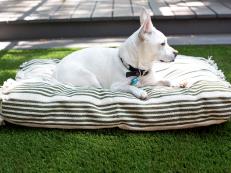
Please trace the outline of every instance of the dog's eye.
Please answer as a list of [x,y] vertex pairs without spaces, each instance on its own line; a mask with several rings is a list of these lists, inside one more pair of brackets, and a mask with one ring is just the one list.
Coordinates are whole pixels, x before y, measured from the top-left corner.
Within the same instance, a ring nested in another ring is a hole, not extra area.
[[160,46],[165,46],[165,42],[164,42],[160,44],[162,45]]

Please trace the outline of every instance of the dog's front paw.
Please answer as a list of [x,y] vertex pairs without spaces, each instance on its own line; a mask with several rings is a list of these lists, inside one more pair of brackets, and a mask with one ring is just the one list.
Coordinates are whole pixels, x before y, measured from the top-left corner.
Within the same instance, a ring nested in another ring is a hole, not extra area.
[[147,92],[141,89],[137,90],[134,94],[136,97],[142,100],[147,100],[148,99],[148,95]]
[[188,88],[189,87],[189,83],[185,81],[183,81],[179,83],[171,83],[171,87],[184,88]]
[[146,91],[142,90],[140,94],[140,97],[138,97],[142,100],[147,100],[148,99],[148,95]]
[[180,83],[179,87],[182,88],[187,88],[188,86],[188,82],[184,81]]

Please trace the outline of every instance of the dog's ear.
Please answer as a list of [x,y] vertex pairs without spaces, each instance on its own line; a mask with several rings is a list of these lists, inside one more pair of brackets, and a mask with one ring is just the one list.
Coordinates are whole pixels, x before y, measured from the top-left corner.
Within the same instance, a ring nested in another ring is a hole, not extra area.
[[144,7],[142,7],[140,17],[140,26],[142,26],[143,25],[145,20],[146,20],[148,16],[150,16],[146,8]]
[[147,10],[144,8],[142,11],[140,18],[141,30],[140,28],[139,36],[141,39],[145,39],[145,34],[148,33],[152,32],[153,28],[153,26],[152,22],[151,17]]

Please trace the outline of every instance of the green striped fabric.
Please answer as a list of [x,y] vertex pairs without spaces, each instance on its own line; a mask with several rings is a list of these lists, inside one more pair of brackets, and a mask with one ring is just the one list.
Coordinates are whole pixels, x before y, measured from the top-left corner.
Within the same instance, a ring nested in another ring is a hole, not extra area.
[[[120,92],[115,92],[105,89],[93,89],[67,86],[59,83],[51,82],[49,79],[30,82],[24,82],[16,87],[3,97],[1,112],[3,119],[11,123],[27,126],[50,128],[81,129],[92,129],[117,127],[130,130],[147,130],[145,131],[189,128],[222,123],[230,119],[231,111],[231,89],[219,81],[209,81],[201,80],[196,82],[189,88],[175,88],[155,86],[150,86],[144,87],[150,97],[147,101],[137,99],[132,94]],[[42,65],[49,65],[58,63],[58,60],[33,60],[21,66],[20,72],[29,70],[31,72]],[[23,78],[19,74],[17,78]]]

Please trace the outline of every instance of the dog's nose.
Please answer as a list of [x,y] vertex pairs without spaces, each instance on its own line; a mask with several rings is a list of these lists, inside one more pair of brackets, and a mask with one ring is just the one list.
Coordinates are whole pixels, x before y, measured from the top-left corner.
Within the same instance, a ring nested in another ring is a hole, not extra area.
[[175,51],[173,53],[175,58],[178,54],[179,53]]

